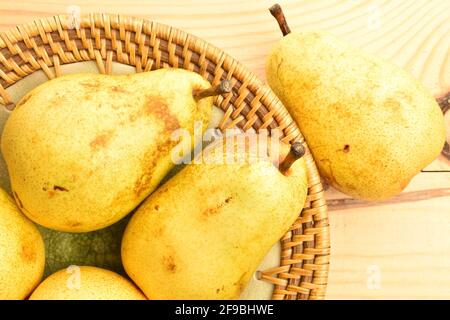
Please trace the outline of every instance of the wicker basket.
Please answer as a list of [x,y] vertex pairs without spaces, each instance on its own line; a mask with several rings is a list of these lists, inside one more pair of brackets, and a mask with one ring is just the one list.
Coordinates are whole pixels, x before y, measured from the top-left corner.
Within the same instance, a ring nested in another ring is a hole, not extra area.
[[[99,73],[111,73],[113,62],[134,66],[137,72],[147,71],[167,67],[183,68],[197,72],[214,84],[223,79],[229,79],[234,88],[231,94],[216,97],[215,106],[220,108],[225,112],[218,128],[222,130],[236,126],[244,130],[253,129],[279,129],[283,132],[282,138],[283,142],[304,141],[300,131],[274,93],[239,63],[225,53],[200,39],[179,30],[150,21],[117,15],[93,14],[81,16],[78,26],[74,28],[72,17],[63,15],[35,21],[0,34],[0,103],[10,110],[14,108],[12,98],[6,89],[37,70],[43,70],[49,79],[61,76],[61,65],[90,60],[96,61]],[[272,299],[324,299],[328,274],[330,248],[328,218],[323,188],[313,159],[308,149],[305,157],[308,170],[309,187],[306,205],[291,229],[281,240],[280,266],[260,272],[261,280],[275,284]]]

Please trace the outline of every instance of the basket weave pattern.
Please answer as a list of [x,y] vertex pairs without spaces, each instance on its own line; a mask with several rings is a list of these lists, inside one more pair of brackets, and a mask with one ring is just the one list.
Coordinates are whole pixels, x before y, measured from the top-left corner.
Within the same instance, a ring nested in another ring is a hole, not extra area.
[[[219,126],[221,130],[237,126],[244,130],[279,129],[282,133],[281,141],[288,142],[300,141],[306,144],[298,128],[286,110],[272,91],[235,60],[210,44],[177,29],[150,21],[117,15],[92,14],[81,16],[79,28],[73,28],[70,17],[63,15],[35,21],[0,34],[0,102],[10,110],[14,108],[14,104],[6,89],[28,75],[38,70],[43,70],[49,79],[61,76],[61,65],[91,60],[96,62],[99,73],[108,74],[112,72],[112,62],[118,62],[136,67],[136,72],[148,71],[166,67],[177,67],[197,72],[213,84],[217,84],[223,79],[229,79],[233,87],[232,93],[216,97],[214,104],[225,112]],[[308,170],[308,195],[305,207],[290,230],[283,238],[280,266],[269,270],[260,271],[261,279],[275,284],[272,299],[324,299],[327,281],[330,249],[328,219],[323,189],[315,164],[308,149],[305,158]]]

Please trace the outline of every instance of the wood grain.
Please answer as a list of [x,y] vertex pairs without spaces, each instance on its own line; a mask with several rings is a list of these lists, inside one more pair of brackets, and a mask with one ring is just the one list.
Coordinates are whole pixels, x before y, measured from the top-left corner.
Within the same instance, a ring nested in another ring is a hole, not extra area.
[[[327,298],[450,298],[450,171],[450,161],[442,155],[425,170],[434,172],[424,172],[418,175],[401,195],[384,203],[367,203],[352,199],[331,189],[326,192],[329,200],[332,244],[332,258]],[[438,99],[450,91],[450,1],[432,0],[379,1],[375,0],[328,0],[312,1],[280,1],[292,30],[296,31],[318,29],[325,29],[372,53],[390,60],[409,71],[429,88]],[[273,4],[274,0],[254,1],[225,0],[221,1],[193,0],[189,1],[174,0],[170,1],[88,1],[84,0],[10,1],[0,0],[0,31],[40,18],[66,12],[71,5],[78,5],[82,13],[95,12],[119,13],[151,19],[183,29],[200,37],[221,48],[239,60],[263,80],[265,59],[271,47],[281,36],[278,26],[266,9]],[[450,112],[446,113],[446,123],[449,128],[448,140],[450,141]]]
[[450,295],[450,211],[450,188],[448,184],[450,173],[422,173],[415,178],[406,193],[421,190],[434,190],[445,189],[447,193],[445,196],[398,203],[387,203],[376,206],[358,207],[342,210],[334,210],[330,212],[332,251],[330,279],[327,295],[328,299],[377,298],[391,299],[400,298],[417,298],[422,299],[439,298],[448,299]]

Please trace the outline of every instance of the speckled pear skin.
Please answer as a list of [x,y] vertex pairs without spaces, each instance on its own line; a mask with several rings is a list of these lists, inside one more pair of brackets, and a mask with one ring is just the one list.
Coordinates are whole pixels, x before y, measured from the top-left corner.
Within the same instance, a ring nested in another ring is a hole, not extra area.
[[335,188],[354,197],[369,200],[378,200],[390,198],[402,191],[413,177],[439,155],[445,142],[445,131],[443,114],[432,95],[418,82],[402,69],[386,61],[370,56],[326,33],[320,32],[289,33],[275,45],[268,58],[266,68],[267,81],[286,107],[299,126],[307,141],[321,175]]
[[164,69],[156,71],[126,75],[79,74],[66,76],[49,81],[38,87],[25,96],[12,113],[6,123],[1,142],[1,149],[7,165],[15,198],[21,210],[32,220],[48,228],[69,232],[88,232],[109,226],[125,216],[156,188],[159,183],[174,165],[171,156],[171,149],[179,142],[171,139],[172,132],[180,128],[186,129],[192,139],[182,139],[183,146],[192,147],[193,141],[194,121],[201,121],[206,129],[212,109],[212,98],[206,98],[196,101],[192,94],[193,90],[209,88],[210,84],[198,74],[180,69]]
[[220,141],[206,151],[203,163],[189,165],[162,186],[144,201],[126,228],[122,244],[122,259],[125,270],[130,277],[143,291],[149,299],[237,299],[260,263],[271,247],[285,234],[301,212],[307,195],[307,173],[304,159],[300,159],[293,163],[289,176],[284,176],[270,161],[257,159],[253,163],[245,162],[230,164],[211,161],[229,155],[239,157],[238,152],[224,153]]
[[36,226],[19,211],[13,200],[4,190],[0,189],[0,295],[0,300],[11,299],[17,300],[27,298],[32,291],[40,282],[44,272],[45,256],[43,240]]
[[95,267],[83,266],[79,267],[75,267],[71,269],[63,269],[51,275],[42,282],[30,296],[30,300],[147,300],[144,295],[133,283],[121,276],[111,271]]

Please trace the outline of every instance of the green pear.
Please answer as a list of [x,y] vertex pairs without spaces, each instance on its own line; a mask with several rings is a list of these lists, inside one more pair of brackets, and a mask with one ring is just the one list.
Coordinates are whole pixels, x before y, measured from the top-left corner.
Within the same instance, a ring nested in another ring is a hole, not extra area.
[[[6,122],[1,141],[1,147],[9,173],[14,196],[21,210],[32,220],[48,228],[69,232],[88,232],[109,226],[125,216],[153,191],[166,174],[174,165],[171,154],[173,147],[181,145],[192,149],[194,123],[201,122],[203,129],[207,126],[212,108],[211,85],[198,74],[180,69],[163,69],[156,71],[125,75],[80,74],[64,76],[47,82],[28,93],[18,104]],[[183,128],[189,135],[182,135],[180,141],[172,138],[173,131]]]
[[279,6],[271,7],[271,13],[276,17],[285,36],[273,48],[268,57],[266,68],[267,81],[299,126],[307,141],[321,175],[335,188],[356,198],[371,200],[385,199],[394,196],[403,190],[411,179],[439,155],[445,142],[445,131],[443,115],[436,101],[427,89],[401,68],[381,59],[373,57],[327,33],[321,32],[291,33]]
[[25,299],[40,282],[44,272],[45,256],[43,239],[35,225],[20,212],[13,200],[3,189],[0,189],[0,295],[0,299]]
[[[289,146],[282,144],[278,149],[261,143],[258,149],[264,152],[253,152],[248,139],[241,139],[240,135],[218,140],[207,148],[200,163],[188,165],[145,200],[131,219],[125,230],[122,245],[122,262],[127,273],[149,299],[237,299],[269,249],[285,234],[301,212],[307,195],[307,174],[303,155],[304,149],[300,143],[293,144],[290,151]],[[279,168],[273,164],[283,159]]]
[[50,229],[37,225],[44,241],[45,247],[45,265],[44,278],[57,271],[68,267],[72,265],[82,265],[99,267],[110,270],[122,275],[126,275],[122,265],[120,252],[123,233],[128,222],[133,213],[132,211],[129,215],[112,225],[102,229],[90,232],[79,233],[65,232]]

